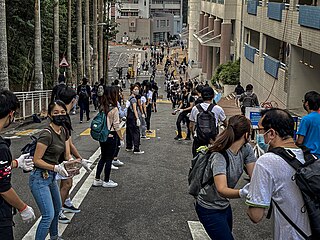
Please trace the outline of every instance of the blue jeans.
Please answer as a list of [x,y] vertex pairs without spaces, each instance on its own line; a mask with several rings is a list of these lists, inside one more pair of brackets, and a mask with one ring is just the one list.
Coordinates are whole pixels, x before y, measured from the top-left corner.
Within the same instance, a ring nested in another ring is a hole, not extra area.
[[203,225],[210,238],[214,240],[232,240],[234,239],[232,235],[232,211],[230,205],[225,209],[222,210],[210,209],[205,208],[196,203],[195,209],[196,209],[197,214],[200,221]]
[[38,206],[42,216],[42,218],[37,228],[35,240],[45,240],[49,230],[51,239],[56,239],[58,236],[58,221],[59,213],[62,207],[61,202],[60,194],[57,182],[55,179],[56,174],[52,171],[48,171],[49,176],[46,180],[42,176],[43,170],[37,169],[31,173],[29,180],[29,185],[33,196]]

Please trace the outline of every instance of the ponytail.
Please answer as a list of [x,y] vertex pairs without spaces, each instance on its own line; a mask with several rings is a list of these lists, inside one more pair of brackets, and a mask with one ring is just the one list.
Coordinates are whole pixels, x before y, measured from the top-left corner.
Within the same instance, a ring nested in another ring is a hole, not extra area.
[[228,125],[226,129],[220,134],[219,134],[217,138],[213,144],[214,145],[210,147],[209,151],[212,152],[219,152],[227,150],[233,143],[235,138],[234,130],[232,125]]
[[229,119],[227,128],[220,134],[219,134],[217,138],[213,144],[209,149],[210,152],[219,152],[224,151],[231,147],[232,144],[236,141],[240,139],[244,134],[249,133],[250,133],[251,127],[251,123],[249,119],[242,115],[236,115],[234,116],[233,116]]

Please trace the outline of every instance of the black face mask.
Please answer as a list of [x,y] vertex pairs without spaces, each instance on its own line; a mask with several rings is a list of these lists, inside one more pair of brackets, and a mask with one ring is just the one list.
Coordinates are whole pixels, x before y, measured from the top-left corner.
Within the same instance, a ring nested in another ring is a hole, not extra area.
[[52,123],[53,123],[58,126],[63,126],[67,121],[68,123],[69,119],[67,115],[55,115],[57,116],[52,116]]
[[12,123],[14,120],[14,116],[12,119],[9,115],[9,122],[7,126],[4,126],[4,128],[8,128]]

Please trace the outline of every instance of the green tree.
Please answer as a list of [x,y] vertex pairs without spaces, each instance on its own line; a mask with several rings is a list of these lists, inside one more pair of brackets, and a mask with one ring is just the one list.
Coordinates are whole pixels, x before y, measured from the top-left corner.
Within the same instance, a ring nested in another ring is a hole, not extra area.
[[234,62],[228,62],[224,64],[219,65],[216,70],[211,81],[212,81],[212,84],[214,84],[218,82],[227,85],[235,85],[239,82],[240,78],[240,60],[238,60]]
[[9,88],[8,66],[7,42],[7,38],[6,17],[6,5],[5,0],[0,0],[0,88]]

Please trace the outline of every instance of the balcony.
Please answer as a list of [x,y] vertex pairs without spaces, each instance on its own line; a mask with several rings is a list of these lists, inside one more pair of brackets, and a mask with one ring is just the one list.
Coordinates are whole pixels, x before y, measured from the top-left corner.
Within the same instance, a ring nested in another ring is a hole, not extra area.
[[299,7],[299,17],[298,22],[301,26],[308,27],[316,29],[320,29],[320,7],[318,6],[305,6],[305,5]]
[[259,1],[257,0],[249,0],[247,6],[247,13],[253,15],[257,15],[257,8],[259,4]]
[[264,55],[264,68],[265,72],[272,76],[273,77],[277,79],[278,79],[278,72],[280,65],[280,61],[269,56],[265,54]]
[[253,63],[254,63],[254,57],[257,52],[257,49],[247,44],[245,44],[245,49],[244,54],[246,59]]
[[281,21],[282,19],[282,12],[285,8],[285,3],[269,2],[268,4],[268,8],[267,17],[274,20]]

